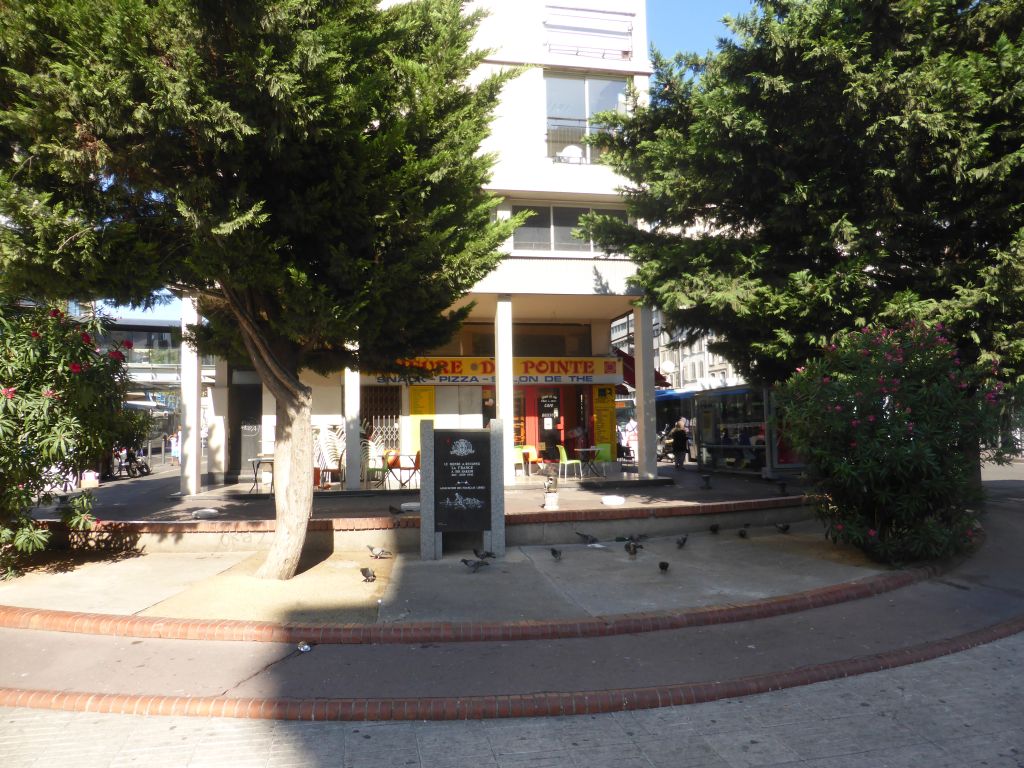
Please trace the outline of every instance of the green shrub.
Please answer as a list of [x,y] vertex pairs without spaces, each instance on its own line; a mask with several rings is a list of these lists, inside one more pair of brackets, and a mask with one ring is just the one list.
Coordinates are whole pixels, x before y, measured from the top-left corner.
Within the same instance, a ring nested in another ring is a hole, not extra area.
[[1002,383],[996,380],[997,366],[964,365],[954,345],[943,335],[943,326],[911,321],[898,328],[870,327],[838,337],[819,358],[800,368],[778,392],[786,436],[817,476],[819,487],[819,512],[830,540],[855,544],[876,559],[893,562],[939,557],[957,553],[970,543],[977,523],[972,509],[979,500],[980,489],[975,481],[980,451],[998,451],[1000,404],[1004,397]]
[[[128,382],[123,353],[118,349],[99,350],[95,342],[102,330],[98,320],[79,321],[68,317],[58,309],[0,306],[0,579],[14,574],[20,558],[46,546],[50,533],[33,520],[29,511],[36,500],[50,501],[68,480],[93,465],[110,446],[119,427]],[[65,522],[75,531],[91,527],[91,500],[86,494],[59,508]]]

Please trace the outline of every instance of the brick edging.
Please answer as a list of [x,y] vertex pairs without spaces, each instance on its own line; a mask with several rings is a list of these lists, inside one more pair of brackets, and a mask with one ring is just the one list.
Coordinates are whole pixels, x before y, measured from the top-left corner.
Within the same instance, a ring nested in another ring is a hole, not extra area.
[[741,697],[899,667],[956,653],[1024,631],[1024,615],[948,639],[916,645],[897,650],[792,669],[787,671],[713,682],[670,684],[662,686],[563,693],[544,693],[437,698],[332,699],[278,699],[115,694],[0,688],[0,706],[111,714],[214,717],[314,721],[447,720],[599,714],[708,702],[720,699]]
[[[507,512],[505,518],[506,526],[663,518],[724,514],[765,509],[806,506],[814,502],[809,495],[792,496],[713,502],[682,502],[657,506],[605,506],[593,508]],[[222,533],[235,532],[268,533],[276,531],[276,521],[272,519],[253,520],[186,520],[161,522],[104,520],[99,522],[95,532],[101,534],[139,533],[163,535],[176,535],[194,533]],[[420,516],[411,513],[397,516],[311,518],[308,523],[308,531],[351,531],[388,530],[420,527]],[[67,532],[67,528],[60,520],[38,520],[40,526],[54,531]]]
[[309,624],[224,620],[203,620],[71,612],[0,605],[0,627],[114,636],[171,639],[293,643],[304,641],[314,644],[417,644],[421,643],[536,640],[600,637],[705,626],[767,618],[874,596],[943,574],[948,567],[934,564],[904,571],[888,572],[853,581],[755,601],[677,611],[619,614],[576,620],[501,622],[413,622],[398,624]]

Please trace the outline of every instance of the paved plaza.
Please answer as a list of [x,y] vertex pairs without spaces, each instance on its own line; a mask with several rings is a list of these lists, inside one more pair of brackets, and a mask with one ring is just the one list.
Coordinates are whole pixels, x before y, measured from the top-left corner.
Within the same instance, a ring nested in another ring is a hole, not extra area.
[[593,716],[450,722],[376,723],[306,723],[219,719],[116,716],[28,709],[0,709],[0,766],[7,768],[115,768],[135,766],[150,768],[736,768],[1019,768],[1024,765],[1024,636],[1017,635],[964,652],[897,669],[753,696],[695,705]]

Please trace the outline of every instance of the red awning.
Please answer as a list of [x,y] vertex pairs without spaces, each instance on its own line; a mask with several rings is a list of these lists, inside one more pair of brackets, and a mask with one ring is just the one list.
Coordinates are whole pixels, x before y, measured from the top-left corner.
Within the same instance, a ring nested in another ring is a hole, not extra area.
[[[626,353],[619,349],[615,348],[615,352],[619,356],[623,363],[623,368],[624,382],[635,389],[636,388],[635,377],[635,360],[633,356]],[[671,386],[670,381],[655,369],[654,372],[655,387],[667,387]]]

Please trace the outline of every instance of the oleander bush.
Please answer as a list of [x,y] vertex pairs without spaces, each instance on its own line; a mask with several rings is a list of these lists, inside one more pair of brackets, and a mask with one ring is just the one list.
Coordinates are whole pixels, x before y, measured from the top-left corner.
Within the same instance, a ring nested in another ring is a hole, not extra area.
[[[38,501],[46,503],[109,450],[121,424],[124,398],[128,384],[124,354],[119,348],[99,349],[96,342],[103,330],[98,319],[74,320],[56,308],[22,307],[0,304],[0,580],[16,573],[20,560],[47,545],[50,532],[32,519],[31,508]],[[91,498],[86,493],[59,507],[64,522],[74,531],[92,527]]]
[[976,479],[980,458],[1000,460],[1014,447],[999,439],[999,427],[1007,397],[996,360],[967,364],[939,325],[912,320],[898,327],[871,326],[838,336],[817,358],[798,370],[777,392],[786,437],[809,465],[819,485],[818,511],[831,541],[851,543],[878,560],[895,563],[953,555],[970,544],[976,528],[975,511],[981,491]]

